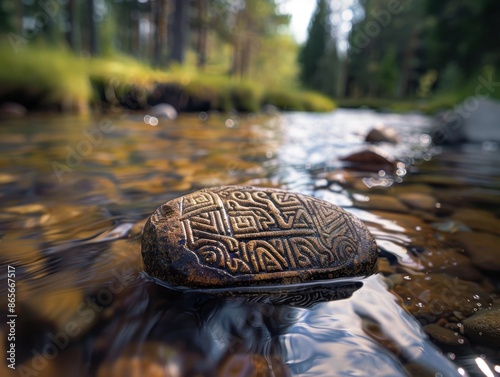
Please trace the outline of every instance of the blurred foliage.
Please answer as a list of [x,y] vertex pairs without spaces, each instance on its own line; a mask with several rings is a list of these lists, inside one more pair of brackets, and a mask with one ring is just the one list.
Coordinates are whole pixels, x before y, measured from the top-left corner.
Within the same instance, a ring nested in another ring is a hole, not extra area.
[[[496,90],[496,82],[500,75],[500,51],[497,35],[497,26],[500,22],[500,3],[496,0],[445,0],[441,1],[429,0],[420,1],[360,0],[331,2],[323,0],[317,0],[317,8],[310,23],[308,39],[299,53],[300,77],[303,84],[324,93],[342,98],[339,104],[349,106],[366,106],[376,108],[406,108],[408,103],[414,103],[413,108],[428,111],[450,106],[476,93],[478,85],[491,88],[487,96],[500,99],[500,91]],[[337,49],[329,50],[332,40],[336,43]],[[340,9],[340,18],[331,12]],[[338,30],[350,29],[347,36]],[[391,106],[390,101],[401,105]]]
[[[300,99],[300,108],[323,111],[333,108],[333,101],[307,92],[302,93],[296,79],[298,68],[296,60],[298,45],[286,30],[289,20],[289,15],[280,13],[277,2],[273,0],[252,1],[198,0],[187,2],[164,0],[137,1],[99,0],[68,0],[64,2],[20,2],[12,0],[1,0],[0,5],[0,19],[2,38],[0,66],[0,101],[16,101],[32,108],[86,111],[89,103],[99,107],[114,102],[122,102],[132,97],[137,106],[144,107],[149,93],[159,84],[184,93],[196,103],[203,103],[210,108],[224,110],[257,111],[273,97],[267,90],[291,92]],[[280,103],[284,107],[295,108],[294,104]]]
[[312,87],[318,87],[319,83],[316,77],[324,73],[324,68],[320,66],[321,60],[328,54],[328,50],[336,47],[331,42],[330,6],[326,0],[318,0],[316,10],[312,17],[309,27],[307,40],[300,51],[298,58],[301,67],[300,74],[301,82],[305,85]]
[[[496,0],[418,0],[316,0],[316,9],[309,24],[307,41],[300,47],[292,38],[287,28],[291,17],[280,11],[281,0],[98,0],[32,1],[0,0],[0,34],[2,38],[0,65],[0,101],[13,100],[34,108],[52,108],[81,111],[91,104],[134,97],[142,90],[142,97],[159,85],[187,94],[197,105],[223,110],[257,111],[263,104],[272,103],[281,108],[299,110],[332,108],[332,100],[306,91],[313,90],[348,104],[357,104],[380,108],[390,101],[399,102],[402,109],[413,100],[414,108],[438,108],[476,94],[478,85],[488,88],[487,97],[500,98],[496,83],[500,75],[500,55],[496,29],[500,21],[500,2]],[[146,99],[134,98],[143,104]]]
[[[15,54],[10,51],[11,47],[5,41],[0,44],[0,53],[3,57],[0,61],[0,99],[5,98],[23,103],[32,108],[41,108],[65,111],[88,112],[88,104],[93,103],[95,107],[104,107],[123,102],[132,95],[137,109],[147,107],[147,98],[158,84],[172,86],[196,102],[206,103],[206,110],[217,110],[228,111],[233,109],[248,112],[258,112],[264,104],[272,103],[281,108],[315,111],[328,111],[334,108],[333,101],[323,96],[313,93],[305,92],[289,86],[281,89],[267,85],[262,81],[235,78],[226,75],[201,73],[198,69],[175,65],[168,70],[156,69],[125,55],[116,54],[105,57],[78,57],[66,48],[49,48],[43,44],[22,48]],[[281,100],[278,104],[273,102],[280,90],[290,102]]]

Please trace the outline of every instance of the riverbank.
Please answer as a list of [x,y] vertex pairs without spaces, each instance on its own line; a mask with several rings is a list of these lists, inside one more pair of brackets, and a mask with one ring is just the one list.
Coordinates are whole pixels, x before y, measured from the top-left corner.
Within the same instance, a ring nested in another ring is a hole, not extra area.
[[0,53],[2,57],[0,63],[0,102],[13,102],[21,104],[29,110],[44,110],[71,113],[84,113],[109,109],[117,104],[133,110],[141,110],[166,100],[180,111],[210,111],[208,110],[255,112],[259,111],[267,105],[272,105],[282,110],[301,111],[332,111],[336,104],[329,98],[317,93],[302,90],[294,87],[282,88],[267,87],[264,82],[252,82],[223,75],[208,75],[192,69],[177,67],[162,70],[153,68],[135,59],[122,55],[117,55],[104,58],[91,58],[79,57],[64,49],[51,49],[39,46],[22,47],[15,51],[10,45],[0,44]]

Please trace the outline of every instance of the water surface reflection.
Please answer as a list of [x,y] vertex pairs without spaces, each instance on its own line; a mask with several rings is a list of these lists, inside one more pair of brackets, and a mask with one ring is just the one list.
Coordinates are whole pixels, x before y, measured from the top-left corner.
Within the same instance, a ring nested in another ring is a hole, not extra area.
[[[16,360],[18,369],[14,373],[1,360],[2,375],[57,376],[247,376],[342,375],[419,376],[488,375],[500,361],[498,350],[488,344],[468,341],[460,345],[462,323],[475,313],[498,302],[499,284],[494,260],[483,262],[472,254],[494,246],[500,234],[500,152],[491,145],[466,145],[458,149],[441,150],[430,145],[426,130],[431,120],[421,115],[378,114],[368,110],[342,110],[329,114],[292,113],[279,116],[236,115],[182,116],[175,121],[161,121],[154,127],[131,115],[119,118],[38,117],[5,121],[0,130],[0,149],[4,157],[0,162],[0,231],[1,265],[16,267]],[[296,289],[294,293],[224,295],[204,292],[176,292],[153,283],[141,274],[140,239],[145,219],[159,204],[199,188],[225,184],[244,184],[291,189],[321,198],[348,209],[364,221],[376,238],[380,249],[379,274],[328,289]],[[394,173],[348,169],[338,158],[366,147],[364,136],[369,128],[379,122],[397,129],[402,143],[379,146],[398,160]],[[421,326],[434,325],[451,336],[451,344],[440,343],[434,334],[432,343]],[[0,314],[7,315],[6,285],[0,285]],[[477,237],[493,240],[476,251]],[[6,340],[6,323],[0,325],[1,338]],[[7,343],[1,342],[0,348],[5,355]],[[6,269],[2,269],[1,280],[6,281]]]

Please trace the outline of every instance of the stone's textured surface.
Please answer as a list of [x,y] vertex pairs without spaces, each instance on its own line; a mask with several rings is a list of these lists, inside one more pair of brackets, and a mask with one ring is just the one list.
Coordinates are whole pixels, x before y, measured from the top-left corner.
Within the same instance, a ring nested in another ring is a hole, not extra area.
[[489,310],[482,310],[467,319],[463,322],[463,332],[474,342],[483,345],[496,348],[500,347],[500,307],[498,305]]
[[172,286],[202,287],[220,287],[289,284],[342,277],[363,276],[373,273],[376,267],[377,251],[374,239],[361,221],[335,205],[312,197],[280,190],[249,187],[226,186],[202,190],[167,202],[156,210],[145,225],[142,242],[142,254],[145,270],[150,275]]

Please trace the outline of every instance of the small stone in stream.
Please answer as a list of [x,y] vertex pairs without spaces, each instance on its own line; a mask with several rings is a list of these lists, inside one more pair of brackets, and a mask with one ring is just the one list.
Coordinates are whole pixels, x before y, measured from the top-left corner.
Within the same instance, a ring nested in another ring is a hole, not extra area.
[[343,277],[367,276],[376,270],[377,248],[373,237],[361,221],[344,210],[328,202],[304,195],[275,189],[233,186],[224,186],[199,191],[170,201],[159,207],[151,216],[145,226],[142,241],[142,255],[145,271],[151,276],[171,286],[202,287],[228,287],[299,283]]
[[449,277],[445,275],[434,273],[430,273],[425,275],[408,275],[398,284],[391,290],[400,298],[403,305],[408,311],[422,323],[434,322],[439,318],[451,319],[452,317],[456,317],[461,320],[475,313],[479,308],[486,307],[491,303],[490,295],[477,283]]
[[370,194],[368,195],[353,195],[355,207],[365,209],[375,209],[382,210],[390,212],[407,213],[408,209],[401,201],[396,198],[392,196],[379,194]]
[[365,171],[371,171],[378,172],[382,170],[390,174],[394,173],[396,169],[396,163],[393,157],[383,150],[376,147],[371,147],[339,159],[348,163],[350,168]]
[[151,107],[148,112],[148,114],[157,118],[160,118],[172,120],[177,118],[177,111],[172,105],[165,103],[160,103]]
[[292,376],[285,363],[280,357],[273,355],[269,356],[265,356],[257,354],[241,353],[228,353],[221,361],[217,367],[217,371],[216,375],[221,376],[280,376],[285,377]]
[[464,248],[466,253],[471,259],[473,265],[483,270],[492,271],[500,271],[500,237],[488,233],[470,232],[466,232],[462,233],[457,233],[453,238],[460,243]]
[[432,211],[436,210],[436,206],[437,202],[436,198],[430,195],[421,193],[403,193],[398,196],[399,200],[410,207],[425,211]]
[[441,344],[445,345],[458,346],[463,345],[467,343],[467,339],[460,334],[456,332],[438,325],[436,324],[431,324],[424,326],[424,330],[432,339]]
[[463,321],[463,333],[475,343],[494,348],[500,347],[500,306],[495,306],[494,308],[482,310]]
[[467,208],[461,208],[454,212],[452,216],[453,220],[459,221],[464,223],[474,230],[483,232],[496,234],[500,235],[500,220],[491,212],[484,210],[475,209]]
[[399,143],[399,138],[397,134],[394,129],[386,127],[382,125],[379,125],[372,128],[365,137],[365,141],[373,143],[384,142],[395,144]]
[[0,105],[0,117],[19,117],[24,116],[27,112],[27,111],[26,107],[18,103],[14,102],[5,102],[1,104]]

